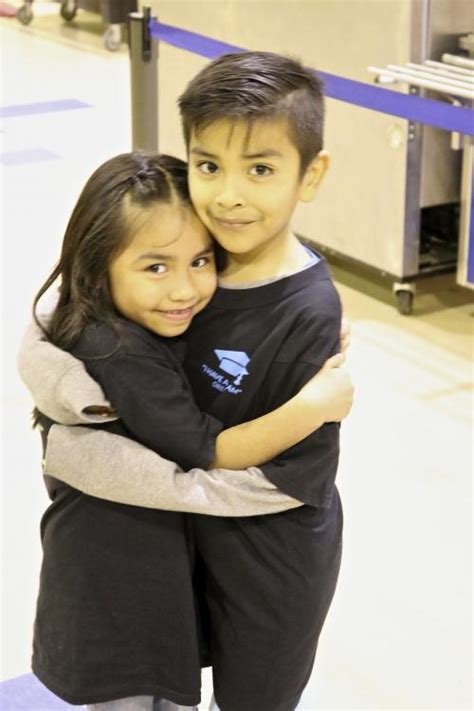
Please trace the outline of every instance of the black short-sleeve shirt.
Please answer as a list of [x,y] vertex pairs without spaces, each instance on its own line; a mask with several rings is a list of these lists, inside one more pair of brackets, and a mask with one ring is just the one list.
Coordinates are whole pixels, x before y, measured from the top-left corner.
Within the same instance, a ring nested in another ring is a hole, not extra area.
[[[262,286],[245,289],[219,288],[207,309],[196,317],[186,338],[188,346],[185,365],[198,405],[229,427],[268,413],[292,397],[340,347],[341,303],[325,261],[322,257],[319,262],[303,271]],[[329,422],[304,440],[261,468],[267,477],[281,490],[304,503],[316,506],[327,506],[330,500],[337,468],[339,449],[339,424]]]

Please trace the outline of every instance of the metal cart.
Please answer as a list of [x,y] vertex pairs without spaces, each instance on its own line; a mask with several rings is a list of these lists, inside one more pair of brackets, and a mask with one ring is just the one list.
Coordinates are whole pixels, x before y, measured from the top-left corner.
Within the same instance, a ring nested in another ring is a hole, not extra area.
[[[472,179],[472,140],[433,127],[367,111],[352,110],[349,104],[329,100],[326,142],[334,157],[333,170],[322,187],[325,199],[317,201],[294,220],[298,233],[311,239],[329,258],[386,281],[392,287],[399,313],[412,313],[417,284],[443,273],[455,273],[460,257],[472,266],[465,238],[472,229],[468,192]],[[438,75],[435,86],[421,86],[413,74],[401,81],[386,85],[387,90],[442,101],[458,102],[466,107],[472,106],[472,47],[468,39],[473,30],[472,0],[394,0],[390,2],[366,2],[359,0],[343,3],[314,0],[311,31],[314,44],[314,65],[311,47],[307,44],[307,63],[337,75],[361,81],[373,80],[366,67],[377,65],[377,77],[387,76],[388,62],[404,68],[420,67],[434,69],[433,62],[441,63],[441,71],[464,76],[467,92],[464,96],[438,90],[443,86]],[[467,61],[467,67],[458,67],[446,61],[446,55],[457,56],[457,62]],[[338,35],[340,5],[344,7],[344,32]],[[472,267],[467,282],[474,280]],[[351,39],[350,27],[357,36]]]
[[[471,137],[452,133],[450,139],[450,149],[463,155],[459,167],[451,166],[452,179],[458,186],[458,199],[454,202],[442,203],[439,195],[435,204],[420,209],[419,246],[418,263],[414,253],[409,273],[394,283],[393,287],[397,298],[399,311],[403,314],[411,313],[415,290],[414,281],[423,276],[457,269],[458,283],[467,286],[474,286],[467,267],[470,237],[472,230],[472,180],[473,142]],[[375,75],[379,83],[407,84],[412,93],[425,90],[436,93],[437,97],[456,105],[474,106],[474,34],[459,38],[459,47],[465,50],[464,54],[442,53],[441,61],[425,60],[421,63],[409,62],[403,65],[388,64],[384,67],[370,66],[369,71]],[[429,148],[431,157],[436,151],[437,146],[432,137]]]
[[[66,22],[70,22],[75,18],[78,9],[84,9],[101,14],[103,21],[109,24],[103,36],[103,41],[106,48],[110,51],[115,51],[119,48],[122,38],[122,25],[126,23],[130,12],[136,11],[137,7],[137,0],[62,0],[60,8],[60,15]],[[20,7],[17,13],[17,18],[22,24],[26,25],[30,24],[34,17],[33,8],[33,0],[25,0],[24,4]]]

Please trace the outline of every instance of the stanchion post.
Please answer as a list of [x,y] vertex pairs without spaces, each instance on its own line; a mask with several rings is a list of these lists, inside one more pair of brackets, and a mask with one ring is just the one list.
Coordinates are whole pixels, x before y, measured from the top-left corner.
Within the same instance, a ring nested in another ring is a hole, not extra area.
[[134,12],[129,14],[129,38],[131,95],[132,139],[133,150],[141,149],[158,152],[158,41],[152,38],[149,30],[150,8],[146,7],[142,12]]

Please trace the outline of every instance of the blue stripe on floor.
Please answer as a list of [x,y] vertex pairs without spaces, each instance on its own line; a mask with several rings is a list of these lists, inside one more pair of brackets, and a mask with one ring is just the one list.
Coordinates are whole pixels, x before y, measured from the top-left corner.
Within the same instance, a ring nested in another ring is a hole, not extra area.
[[32,674],[26,674],[0,683],[0,708],[4,711],[64,711],[71,710],[79,711],[85,707],[81,706],[72,706],[60,699],[51,692]]
[[0,107],[0,118],[9,118],[66,111],[86,108],[90,108],[93,106],[87,103],[74,99],[63,99],[62,100],[35,102],[36,103],[9,105]]
[[7,166],[15,166],[43,162],[60,159],[60,156],[48,150],[39,148],[34,148],[0,153],[0,164]]

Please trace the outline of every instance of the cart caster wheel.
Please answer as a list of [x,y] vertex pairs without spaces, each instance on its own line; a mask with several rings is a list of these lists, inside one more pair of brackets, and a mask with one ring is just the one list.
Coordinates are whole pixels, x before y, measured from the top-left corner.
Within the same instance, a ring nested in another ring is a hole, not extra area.
[[33,13],[30,4],[26,4],[18,9],[16,16],[20,23],[24,25],[30,24],[33,18]]
[[412,291],[408,290],[396,290],[397,304],[398,310],[400,314],[405,315],[410,315],[413,310],[413,305],[414,295]]
[[63,19],[68,22],[73,20],[77,13],[77,8],[75,0],[67,0],[61,3],[60,14]]
[[117,51],[121,43],[121,29],[120,25],[111,25],[106,31],[103,36],[103,41],[106,48],[110,51]]

